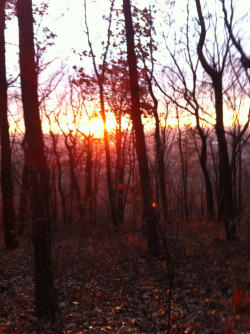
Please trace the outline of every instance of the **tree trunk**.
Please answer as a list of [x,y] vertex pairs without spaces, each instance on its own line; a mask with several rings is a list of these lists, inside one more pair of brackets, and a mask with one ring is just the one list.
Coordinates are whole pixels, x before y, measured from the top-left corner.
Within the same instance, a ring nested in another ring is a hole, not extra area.
[[54,133],[50,129],[50,133],[52,140],[53,153],[55,156],[57,169],[58,175],[57,181],[58,183],[58,190],[60,198],[62,213],[62,219],[64,227],[66,227],[67,226],[68,218],[66,202],[66,197],[64,193],[63,184],[62,185],[63,177],[62,166],[60,156],[60,154],[57,149],[58,139]]
[[131,96],[131,117],[135,134],[136,144],[136,150],[139,167],[140,179],[142,192],[144,217],[146,221],[146,227],[148,247],[150,255],[155,256],[159,253],[159,244],[157,228],[158,222],[156,213],[154,207],[152,206],[153,202],[153,197],[152,188],[150,180],[147,152],[145,138],[144,130],[141,118],[140,100],[137,67],[137,61],[135,51],[134,36],[134,32],[132,20],[130,0],[123,0],[123,8],[125,20],[125,24],[127,47],[127,51],[129,72],[129,76]]
[[37,315],[53,314],[56,309],[56,293],[54,285],[52,269],[51,242],[51,236],[49,214],[49,172],[46,158],[44,150],[44,145],[39,111],[38,96],[38,83],[37,70],[35,60],[33,29],[32,0],[17,0],[17,11],[19,31],[19,56],[21,80],[21,85],[25,130],[25,140],[24,145],[27,158],[27,165],[30,175],[30,191],[32,214],[32,239],[34,250],[34,262],[35,266],[34,270],[35,288],[35,310]]
[[15,216],[13,198],[13,187],[11,167],[11,152],[9,130],[8,118],[7,111],[8,110],[7,103],[7,85],[6,74],[5,51],[5,39],[4,35],[5,27],[5,0],[0,0],[0,126],[1,148],[1,179],[2,201],[2,212],[4,231],[5,246],[9,249],[17,247],[15,232]]
[[122,130],[121,117],[121,113],[119,113],[119,114],[116,118],[117,127],[116,128],[116,202],[117,218],[120,226],[124,221],[125,197],[124,184],[125,169],[124,148],[125,150],[126,141],[123,142],[123,147],[122,144]]
[[155,132],[154,134],[155,138],[155,142],[157,166],[157,174],[160,193],[161,204],[161,208],[163,213],[163,216],[166,221],[167,217],[167,206],[166,185],[165,169],[164,152],[163,144],[162,142],[160,132],[160,122],[158,112],[158,101],[155,96],[153,91],[152,82],[149,78],[148,82],[149,92],[151,97],[153,101],[153,111],[155,122]]
[[94,225],[95,224],[94,203],[93,184],[92,179],[93,181],[93,135],[92,137],[90,133],[89,134],[86,138],[87,144],[87,151],[85,175],[86,195],[86,200],[88,217],[88,221],[90,225]]
[[178,138],[177,138],[180,157],[181,181],[181,188],[182,186],[181,193],[181,206],[183,209],[182,217],[183,219],[184,215],[187,222],[189,221],[189,216],[188,197],[188,191],[187,186],[188,186],[187,182],[188,178],[188,163],[187,158],[186,156],[187,152],[183,152],[183,144],[182,133],[180,127],[179,116],[177,112],[178,126]]
[[[223,94],[222,79],[228,48],[222,56],[222,63],[221,68],[217,69],[215,65],[211,66],[205,57],[203,52],[203,48],[206,37],[206,29],[201,7],[200,0],[195,0],[201,29],[199,41],[197,47],[198,56],[202,66],[211,79],[214,92],[215,100],[216,123],[215,128],[218,144],[219,166],[219,175],[221,186],[222,211],[225,228],[227,239],[233,241],[236,237],[236,229],[232,220],[234,216],[233,201],[233,196],[232,179],[227,144],[223,120]],[[220,202],[218,206],[220,207]]]
[[80,187],[76,173],[77,161],[77,156],[76,158],[77,153],[76,146],[76,138],[73,137],[72,133],[68,133],[70,134],[64,134],[65,136],[64,140],[68,153],[69,162],[70,182],[71,199],[73,199],[73,196],[75,193],[77,202],[77,206],[81,221],[81,225],[83,225],[84,221],[85,213],[85,208],[82,201],[82,196],[81,192]]
[[235,232],[230,225],[230,220],[234,217],[233,202],[233,195],[232,184],[231,171],[229,162],[229,158],[226,139],[224,126],[223,121],[223,104],[222,81],[222,73],[217,73],[219,74],[212,77],[213,87],[215,95],[216,126],[215,127],[218,143],[219,166],[219,170],[222,189],[223,207],[223,214],[224,222],[228,240],[233,240],[235,237]]
[[240,214],[242,210],[242,183],[241,185],[242,179],[242,148],[241,143],[240,143],[238,155],[238,190],[237,213]]
[[28,190],[29,178],[29,171],[27,165],[26,156],[24,156],[24,163],[22,173],[22,182],[21,186],[20,199],[18,211],[18,217],[19,225],[18,234],[22,236],[24,232],[27,227],[29,206]]
[[213,192],[210,175],[207,166],[207,137],[204,133],[204,130],[200,127],[198,114],[197,113],[196,124],[197,128],[201,141],[202,144],[201,151],[199,155],[199,159],[201,168],[204,176],[205,184],[206,197],[207,215],[208,219],[214,220],[215,214],[214,207]]
[[111,215],[111,219],[112,223],[114,226],[118,226],[117,214],[116,209],[115,192],[113,186],[112,177],[111,166],[111,162],[110,149],[109,142],[108,133],[106,125],[106,117],[104,99],[104,97],[103,76],[102,76],[98,78],[99,93],[100,101],[101,114],[104,126],[104,142],[106,161],[106,176],[107,180],[108,196],[110,208]]

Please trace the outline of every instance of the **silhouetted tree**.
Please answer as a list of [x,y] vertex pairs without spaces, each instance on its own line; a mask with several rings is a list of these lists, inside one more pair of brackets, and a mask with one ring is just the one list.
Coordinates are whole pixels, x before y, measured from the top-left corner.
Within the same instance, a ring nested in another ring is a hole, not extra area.
[[15,234],[15,216],[13,198],[13,187],[11,165],[11,152],[9,131],[8,114],[7,87],[6,71],[5,54],[5,39],[4,35],[5,27],[5,0],[0,0],[0,126],[1,148],[1,178],[2,200],[2,214],[4,230],[5,245],[8,249],[13,248],[17,245]]
[[[234,216],[233,200],[232,181],[228,150],[223,118],[223,85],[222,81],[226,60],[229,50],[229,41],[226,41],[226,49],[223,55],[218,55],[222,60],[221,64],[216,64],[213,58],[213,64],[210,65],[204,54],[203,49],[206,37],[206,29],[205,22],[201,7],[200,0],[196,0],[196,5],[200,27],[201,29],[197,49],[198,56],[203,68],[210,77],[212,81],[212,85],[214,93],[215,103],[216,123],[215,128],[218,144],[219,166],[219,171],[221,187],[221,192],[222,210],[226,233],[228,240],[234,240],[236,236],[236,232],[234,224],[232,220]],[[218,39],[214,42],[218,45]]]
[[[142,28],[138,27],[138,32],[140,40],[140,43],[138,43],[138,47],[140,51],[140,56],[143,63],[143,67],[142,71],[145,82],[146,81],[148,92],[152,100],[153,104],[150,111],[154,117],[155,125],[154,135],[155,141],[156,163],[156,174],[157,179],[156,181],[158,185],[160,198],[161,208],[164,219],[167,219],[167,205],[166,182],[166,178],[164,154],[164,149],[163,140],[161,136],[161,120],[159,114],[158,107],[159,103],[154,91],[153,81],[154,75],[155,61],[154,56],[154,52],[157,48],[153,36],[154,26],[153,21],[152,10],[144,8],[141,12],[137,9],[136,13],[141,15],[145,24]],[[143,46],[142,37],[147,40],[146,46]],[[149,65],[146,65],[148,61]]]
[[114,226],[117,226],[118,224],[116,205],[115,198],[115,193],[112,176],[110,145],[109,144],[109,136],[107,128],[106,114],[105,105],[105,94],[104,86],[105,78],[107,67],[107,57],[110,45],[110,42],[112,34],[111,28],[113,11],[114,4],[114,0],[110,0],[110,13],[108,19],[107,40],[104,49],[102,57],[102,62],[100,66],[97,65],[96,59],[90,38],[90,35],[88,26],[87,21],[86,0],[85,0],[84,4],[85,10],[85,24],[88,41],[90,52],[92,59],[95,77],[98,86],[98,90],[100,107],[100,114],[103,122],[104,128],[103,134],[104,140],[105,153],[106,161],[106,175],[108,195],[110,209],[111,215],[111,220]]
[[[246,53],[242,46],[241,41],[234,33],[233,30],[233,19],[234,13],[233,2],[234,1],[230,0],[230,17],[226,8],[225,1],[226,0],[220,0],[222,4],[222,9],[223,9],[225,25],[226,25],[230,38],[233,44],[241,55],[241,61],[243,66],[246,70],[249,69],[250,69],[250,58]],[[248,79],[250,79],[249,76]]]
[[157,255],[159,251],[159,244],[157,228],[158,223],[157,216],[153,204],[153,196],[148,163],[148,159],[145,138],[144,130],[141,118],[141,114],[139,90],[137,66],[137,59],[135,51],[134,32],[131,11],[131,7],[130,0],[123,0],[123,9],[125,20],[125,26],[127,46],[127,55],[129,71],[129,77],[131,97],[131,117],[135,134],[135,140],[136,152],[138,161],[143,202],[144,220],[145,218],[147,237],[148,247],[149,253],[153,256]]
[[51,238],[49,200],[49,172],[45,155],[43,137],[39,112],[38,93],[38,78],[35,60],[33,27],[32,0],[17,0],[17,12],[19,32],[19,56],[21,80],[21,88],[25,128],[24,149],[27,160],[27,166],[30,176],[29,193],[31,198],[32,218],[32,239],[34,250],[34,262],[35,266],[34,270],[35,286],[35,306],[36,314],[40,316],[47,314],[53,314],[56,309],[56,293],[54,285],[52,269],[51,248]]
[[[160,89],[176,107],[186,111],[195,117],[197,131],[200,137],[201,147],[198,144],[193,131],[193,134],[194,141],[199,158],[200,165],[202,170],[205,182],[207,215],[209,219],[213,219],[215,215],[213,195],[213,191],[210,173],[208,167],[207,140],[211,132],[210,128],[206,126],[207,124],[203,116],[205,112],[202,99],[203,94],[206,92],[206,88],[198,82],[199,59],[192,54],[192,41],[190,37],[190,14],[189,3],[187,6],[187,16],[185,29],[184,40],[182,43],[186,46],[181,49],[179,56],[182,61],[178,61],[178,54],[172,51],[167,47],[173,63],[173,67],[168,67],[167,75],[168,79],[169,87],[172,88],[170,92],[163,91],[163,89],[158,85]],[[183,64],[187,65],[185,73],[183,68]],[[201,123],[206,124],[204,127]],[[182,62],[184,58],[186,62]]]

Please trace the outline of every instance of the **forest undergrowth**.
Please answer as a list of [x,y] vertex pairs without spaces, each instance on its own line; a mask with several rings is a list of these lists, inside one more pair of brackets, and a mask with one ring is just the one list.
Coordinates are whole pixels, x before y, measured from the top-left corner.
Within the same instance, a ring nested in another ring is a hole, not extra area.
[[[83,233],[68,227],[66,231],[54,233],[53,242],[53,255],[55,282],[58,293],[58,312],[53,320],[47,318],[39,319],[34,315],[33,298],[34,285],[32,273],[33,261],[31,241],[26,237],[21,240],[18,248],[13,251],[6,251],[1,244],[0,263],[0,333],[4,334],[101,333],[115,333],[119,334],[134,333],[162,334],[171,333],[228,333],[250,334],[250,260],[249,245],[245,239],[230,243],[224,240],[219,234],[217,238],[212,238],[209,233],[219,229],[212,224],[208,229],[204,224],[202,233],[201,224],[193,224],[193,228],[180,229],[178,233],[171,232],[163,243],[161,254],[156,258],[148,258],[144,236],[137,232],[115,231],[111,228],[101,226],[90,228]],[[165,248],[167,243],[167,253]]]

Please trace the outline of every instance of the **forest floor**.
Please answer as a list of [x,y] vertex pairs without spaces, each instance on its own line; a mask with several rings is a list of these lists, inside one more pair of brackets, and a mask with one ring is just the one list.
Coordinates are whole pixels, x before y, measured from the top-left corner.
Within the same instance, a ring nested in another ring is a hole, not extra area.
[[[134,333],[165,334],[170,333],[224,333],[229,334],[233,333],[244,334],[250,333],[250,297],[243,291],[250,291],[250,259],[249,244],[242,240],[232,243],[219,239],[213,239],[208,236],[196,235],[189,232],[167,239],[171,260],[166,258],[164,249],[157,259],[148,257],[144,238],[138,233],[113,232],[110,228],[99,228],[87,232],[79,248],[79,231],[65,231],[54,236],[53,246],[55,282],[58,293],[58,312],[55,319],[37,319],[34,314],[34,286],[32,272],[33,260],[31,242],[26,237],[21,240],[18,248],[13,251],[4,250],[2,243],[0,249],[0,334],[83,333],[115,333],[119,334]],[[236,280],[241,288],[235,285]]]

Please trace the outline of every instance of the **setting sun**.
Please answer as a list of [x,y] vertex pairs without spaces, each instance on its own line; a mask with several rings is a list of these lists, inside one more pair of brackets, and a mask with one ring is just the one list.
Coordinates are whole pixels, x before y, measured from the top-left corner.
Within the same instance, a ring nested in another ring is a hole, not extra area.
[[[73,114],[65,115],[60,115],[58,120],[51,121],[50,125],[47,119],[48,118],[44,118],[42,124],[43,132],[48,134],[51,131],[55,133],[59,133],[61,132],[68,133],[70,130],[74,133],[78,132],[84,135],[91,135],[96,138],[103,138],[104,126],[102,118],[95,113],[88,115],[80,113],[79,112],[79,116],[73,118]],[[115,116],[109,111],[106,115],[106,125],[108,133],[115,132],[117,126]],[[131,123],[128,116],[124,116],[121,120],[121,130],[123,131],[131,127]]]
[[[103,137],[104,125],[102,120],[100,117],[96,117],[94,118],[89,119],[91,120],[86,119],[82,119],[79,123],[79,131],[87,135],[90,134],[97,138],[99,138]],[[112,124],[111,126],[109,122],[107,125],[109,131],[110,130],[112,129]],[[115,126],[115,124],[113,124],[114,128]]]

